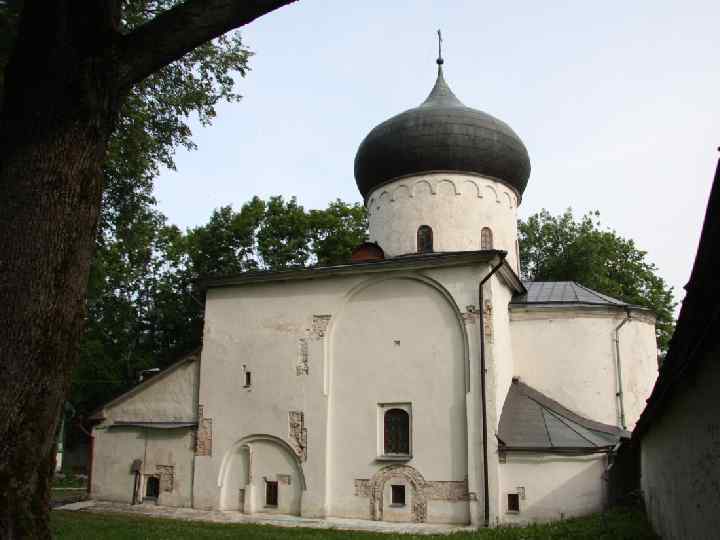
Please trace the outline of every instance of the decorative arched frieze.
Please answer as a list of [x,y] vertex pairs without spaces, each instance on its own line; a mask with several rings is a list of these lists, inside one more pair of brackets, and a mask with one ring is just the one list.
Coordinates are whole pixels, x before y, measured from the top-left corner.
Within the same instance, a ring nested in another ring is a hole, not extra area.
[[496,189],[492,186],[488,184],[484,184],[483,188],[489,191],[492,195],[493,199],[496,203],[500,203],[501,202]]
[[399,184],[394,190],[390,201],[394,201],[401,198],[412,198],[412,191],[407,184]]
[[420,191],[422,184],[426,185],[429,191],[430,195],[435,195],[436,193],[435,187],[433,185],[429,180],[425,179],[420,179],[413,184],[413,188],[412,193],[413,193],[413,197],[417,196]]
[[[463,187],[464,189],[467,185],[467,189],[474,193],[477,198],[482,198],[483,196],[479,187],[478,183],[473,180],[465,179],[463,182]],[[463,189],[463,193],[465,190]]]
[[451,194],[456,196],[460,195],[460,194],[454,181],[448,178],[444,178],[436,182],[436,193],[441,193],[441,187],[447,185],[451,190]]
[[513,201],[511,195],[506,191],[503,192],[503,193],[507,201],[509,210],[510,209],[512,209],[514,205],[513,206]]

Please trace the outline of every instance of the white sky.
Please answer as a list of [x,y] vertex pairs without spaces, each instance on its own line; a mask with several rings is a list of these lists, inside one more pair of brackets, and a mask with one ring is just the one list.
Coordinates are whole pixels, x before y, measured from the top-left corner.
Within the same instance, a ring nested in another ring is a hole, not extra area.
[[250,24],[242,33],[245,41],[255,53],[248,78],[239,80],[238,90],[245,97],[239,104],[221,105],[213,127],[193,129],[198,151],[177,154],[178,172],[164,171],[155,186],[160,208],[175,225],[189,227],[205,223],[214,208],[232,203],[236,208],[253,196],[295,195],[306,208],[323,208],[330,200],[361,201],[353,176],[353,159],[359,143],[372,127],[389,117],[422,102],[431,89],[436,73],[436,28],[443,30],[446,81],[465,104],[485,111],[507,122],[521,137],[529,151],[533,171],[519,212],[522,218],[545,208],[556,215],[569,206],[579,215],[594,208],[600,211],[603,224],[634,240],[659,267],[661,275],[679,291],[689,276],[720,145],[720,4],[717,0],[577,1],[375,1],[303,0]]

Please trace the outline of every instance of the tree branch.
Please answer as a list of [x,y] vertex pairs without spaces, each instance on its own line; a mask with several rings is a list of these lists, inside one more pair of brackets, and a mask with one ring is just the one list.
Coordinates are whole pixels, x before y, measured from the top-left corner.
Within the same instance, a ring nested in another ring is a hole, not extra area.
[[180,58],[196,47],[235,28],[245,25],[264,15],[297,0],[188,0],[161,14],[120,39],[119,50],[119,83],[125,90],[163,67]]

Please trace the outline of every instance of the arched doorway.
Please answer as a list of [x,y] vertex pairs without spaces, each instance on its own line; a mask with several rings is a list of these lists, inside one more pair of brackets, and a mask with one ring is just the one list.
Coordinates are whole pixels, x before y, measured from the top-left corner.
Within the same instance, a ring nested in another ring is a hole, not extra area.
[[242,438],[231,447],[224,457],[219,476],[220,496],[220,510],[235,510],[247,513],[270,513],[300,515],[302,494],[305,488],[305,480],[302,468],[292,448],[283,440],[270,435],[258,434]]

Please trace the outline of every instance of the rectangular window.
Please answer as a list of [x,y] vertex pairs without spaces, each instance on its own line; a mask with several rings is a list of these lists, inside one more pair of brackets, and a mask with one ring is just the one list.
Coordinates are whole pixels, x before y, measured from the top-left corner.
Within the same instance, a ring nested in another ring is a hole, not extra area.
[[405,506],[405,485],[391,485],[391,504],[397,506]]
[[277,507],[278,503],[278,481],[266,481],[266,507]]
[[250,371],[245,371],[245,379],[244,386],[246,387],[250,387],[252,382],[251,373]]
[[507,511],[517,513],[520,511],[520,495],[516,493],[512,493],[507,495]]

